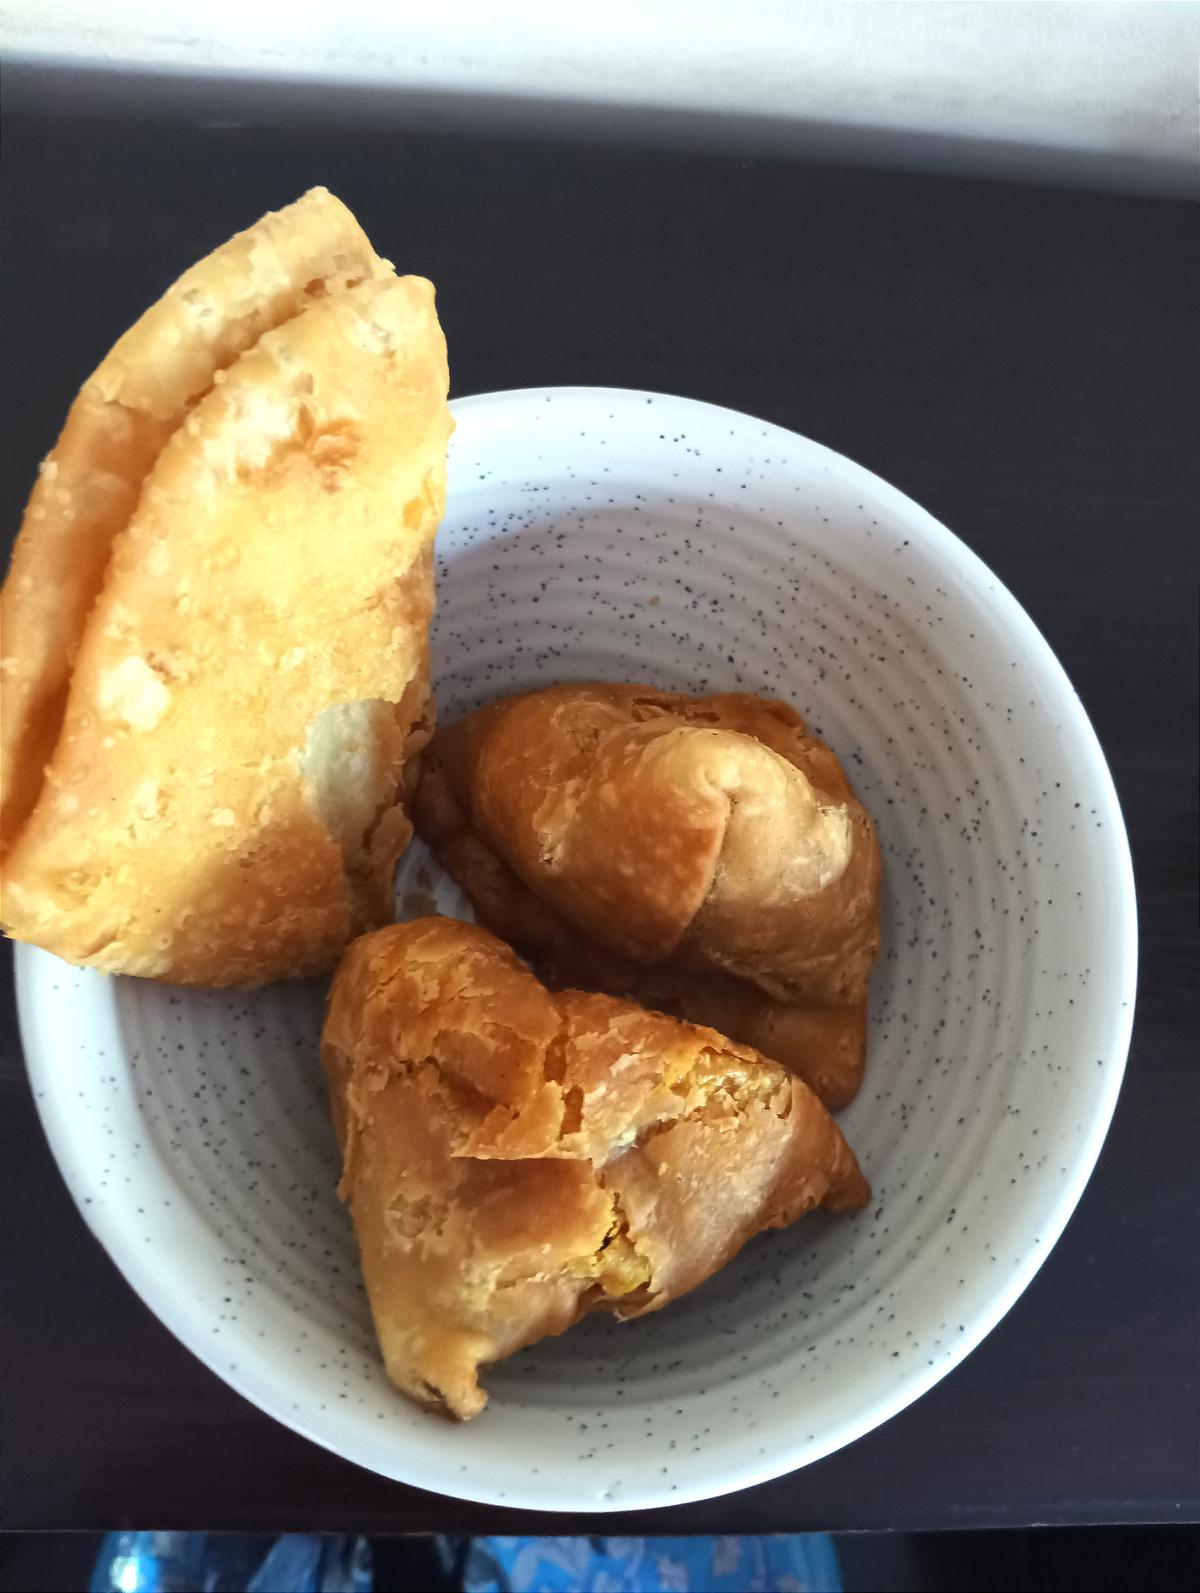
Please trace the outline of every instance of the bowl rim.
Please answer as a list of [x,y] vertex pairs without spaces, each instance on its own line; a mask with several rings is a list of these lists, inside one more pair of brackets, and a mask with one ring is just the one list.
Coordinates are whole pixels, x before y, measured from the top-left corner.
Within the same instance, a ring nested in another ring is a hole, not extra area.
[[[1010,627],[1015,645],[1055,691],[1087,757],[1086,779],[1103,814],[1107,925],[1119,953],[1120,977],[1111,987],[1105,1061],[1086,1134],[1020,1266],[1014,1266],[985,1308],[978,1309],[951,1350],[932,1366],[908,1377],[894,1392],[809,1440],[780,1443],[766,1459],[716,1473],[710,1482],[675,1485],[639,1480],[615,1498],[581,1489],[575,1499],[543,1496],[540,1482],[517,1498],[464,1476],[444,1479],[445,1494],[480,1504],[572,1514],[622,1512],[693,1503],[769,1482],[828,1456],[891,1420],[948,1375],[987,1337],[1028,1286],[1063,1233],[1093,1171],[1108,1132],[1124,1074],[1133,1026],[1138,960],[1137,906],[1131,855],[1124,820],[1111,773],[1088,714],[1061,662],[1021,604],[992,570],[961,539],[905,493],[865,467],[815,439],[747,412],[654,390],[578,385],[502,389],[455,398],[449,405],[455,418],[535,403],[608,400],[616,405],[643,406],[649,401],[755,426],[782,445],[813,448],[837,468],[843,480],[857,480],[901,513],[918,536],[967,575],[987,580],[990,601]],[[346,1449],[247,1370],[215,1370],[204,1353],[204,1334],[171,1288],[158,1283],[158,1271],[101,1206],[88,1203],[71,1154],[72,1142],[48,1092],[35,1092],[35,1104],[54,1159],[84,1221],[143,1303],[206,1367],[269,1416],[328,1451],[383,1476],[415,1486],[422,1455],[397,1444],[397,1456],[411,1455],[411,1465],[387,1469]],[[33,999],[39,959],[50,955],[20,943],[14,948],[18,1027],[30,1077],[52,1066]]]

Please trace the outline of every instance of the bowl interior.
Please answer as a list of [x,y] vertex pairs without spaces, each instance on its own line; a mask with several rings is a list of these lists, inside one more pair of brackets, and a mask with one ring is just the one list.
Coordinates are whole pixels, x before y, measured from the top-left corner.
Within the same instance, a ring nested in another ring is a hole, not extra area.
[[[294,981],[256,993],[189,992],[82,972],[23,947],[18,958],[21,1019],[34,1087],[52,1145],[86,1217],[144,1299],[211,1367],[274,1415],[348,1457],[398,1478],[472,1498],[559,1509],[632,1508],[707,1496],[778,1474],[827,1453],[885,1419],[945,1373],[1005,1312],[1059,1233],[1089,1173],[1112,1110],[1128,1039],[1135,958],[1128,850],[1107,771],[1075,695],[1038,634],[1010,596],[959,542],[897,491],[821,446],[748,418],[679,399],[594,389],[553,389],[459,401],[448,514],[439,542],[434,686],[444,722],[500,692],[564,679],[609,678],[691,690],[745,689],[791,700],[837,751],[878,825],[886,867],[884,951],[874,984],[866,1085],[841,1122],[876,1191],[872,1208],[854,1219],[817,1216],[758,1242],[695,1295],[638,1324],[592,1320],[490,1372],[491,1407],[465,1429],[417,1411],[389,1387],[378,1364],[348,1221],[336,1198],[337,1160],[316,1058],[323,987]],[[435,892],[446,911],[462,904],[417,846],[401,866],[401,911]]]

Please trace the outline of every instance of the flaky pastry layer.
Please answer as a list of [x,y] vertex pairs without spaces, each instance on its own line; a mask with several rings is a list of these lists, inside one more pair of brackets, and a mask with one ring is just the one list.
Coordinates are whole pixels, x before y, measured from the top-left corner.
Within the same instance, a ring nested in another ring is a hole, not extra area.
[[[79,636],[56,655],[71,658],[66,698],[31,809],[7,835],[0,913],[7,931],[78,963],[185,983],[250,984],[330,966],[352,935],[389,917],[394,864],[411,831],[399,802],[430,729],[427,632],[432,603],[432,539],[445,504],[447,357],[430,284],[379,262],[344,206],[319,194],[253,228],[184,277],[111,354],[83,397],[141,413],[167,433],[108,547],[101,584]],[[54,561],[84,540],[84,526],[67,508],[51,536],[35,495],[5,592],[5,652],[16,643],[16,681],[36,654],[21,639],[38,626],[25,583],[52,580]],[[24,776],[34,753],[17,732],[12,741]],[[72,489],[87,497],[86,471]]]
[[412,1397],[466,1418],[483,1408],[479,1369],[604,1307],[629,1318],[658,1309],[712,1275],[758,1231],[785,1226],[816,1206],[844,1212],[864,1206],[870,1191],[844,1138],[811,1090],[781,1067],[715,1033],[604,995],[549,991],[500,940],[478,926],[434,917],[389,927],[358,939],[345,953],[331,992],[321,1048],[345,1162],[341,1191],[350,1204],[375,1324],[389,1376]]
[[557,984],[580,984],[638,1000],[713,1026],[781,1061],[807,1081],[830,1107],[844,1105],[860,1086],[865,1050],[867,981],[879,947],[880,857],[873,827],[831,751],[787,705],[743,695],[692,697],[640,687],[591,684],[559,687],[501,700],[440,731],[428,751],[413,811],[417,828],[467,893],[480,920],[533,959],[544,977]]

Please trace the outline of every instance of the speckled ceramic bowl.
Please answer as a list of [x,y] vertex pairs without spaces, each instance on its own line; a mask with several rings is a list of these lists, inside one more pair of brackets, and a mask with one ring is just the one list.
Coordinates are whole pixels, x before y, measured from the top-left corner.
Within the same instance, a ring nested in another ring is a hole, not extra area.
[[[878,822],[886,868],[884,952],[874,984],[867,1082],[842,1124],[876,1190],[872,1208],[854,1219],[817,1216],[758,1242],[693,1296],[640,1323],[590,1322],[493,1370],[488,1412],[465,1428],[418,1411],[389,1387],[377,1359],[348,1222],[336,1198],[337,1161],[316,1056],[323,990],[289,982],[252,995],[189,992],[77,971],[35,950],[18,954],[20,1011],[30,1070],[49,1140],[85,1217],[143,1299],[212,1369],[278,1419],[379,1473],[475,1499],[571,1511],[653,1506],[717,1494],[805,1465],[882,1423],[950,1370],[1012,1305],[1056,1240],[1091,1170],[1113,1110],[1128,1042],[1135,975],[1135,914],[1128,849],[1110,777],[1086,717],[1060,666],[1016,602],[961,543],[908,499],[857,465],[789,432],[699,403],[622,391],[558,388],[460,400],[448,515],[439,542],[435,683],[444,719],[510,689],[595,676],[697,690],[746,689],[792,700],[839,753]],[[415,850],[402,868],[403,904],[423,863]]]

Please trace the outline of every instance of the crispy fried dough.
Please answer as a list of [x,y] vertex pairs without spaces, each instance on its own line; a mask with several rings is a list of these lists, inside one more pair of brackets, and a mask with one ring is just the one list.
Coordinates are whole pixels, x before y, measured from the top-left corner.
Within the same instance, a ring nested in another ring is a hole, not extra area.
[[871,820],[854,796],[834,755],[787,705],[741,695],[695,698],[633,686],[562,686],[499,701],[440,731],[428,750],[413,812],[417,828],[467,893],[481,921],[528,955],[551,983],[587,985],[710,1024],[782,1062],[806,1080],[830,1107],[845,1105],[860,1085],[865,1050],[867,981],[878,947],[880,858]]
[[71,668],[93,603],[99,592],[115,536],[129,520],[147,475],[166,441],[220,372],[269,330],[294,316],[309,301],[391,270],[377,256],[349,209],[325,190],[317,187],[280,212],[268,214],[187,271],[119,340],[84,384],[32,491],[0,601],[0,855],[7,848],[34,807],[62,720]]
[[34,809],[12,839],[3,872],[3,919],[8,933],[97,968],[200,984],[249,984],[329,966],[353,934],[388,917],[393,865],[411,830],[396,801],[429,730],[427,626],[432,603],[431,543],[445,501],[447,356],[429,282],[383,270],[314,298],[234,360],[170,435],[147,476],[131,518],[113,542],[103,584],[77,648],[65,711]]
[[389,927],[355,941],[339,966],[330,997],[321,1048],[345,1162],[341,1190],[350,1205],[379,1341],[392,1381],[416,1399],[465,1418],[484,1407],[478,1369],[603,1308],[629,1318],[653,1311],[710,1277],[762,1229],[784,1227],[818,1205],[837,1212],[860,1209],[871,1194],[851,1150],[813,1092],[781,1067],[715,1033],[603,995],[548,991],[499,940],[477,926],[433,917]]

